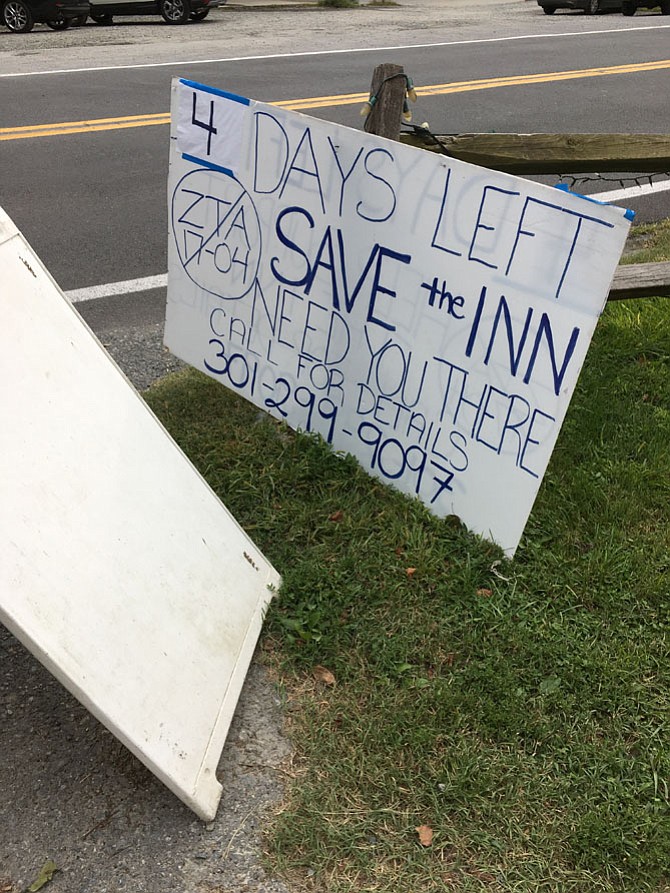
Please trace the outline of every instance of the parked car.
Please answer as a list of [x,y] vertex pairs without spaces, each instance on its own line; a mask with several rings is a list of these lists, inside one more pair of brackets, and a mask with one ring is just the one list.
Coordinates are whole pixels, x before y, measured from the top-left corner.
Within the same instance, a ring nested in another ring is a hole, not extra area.
[[90,17],[98,24],[111,24],[114,16],[124,16],[161,15],[165,22],[172,25],[184,24],[190,21],[202,21],[212,9],[225,4],[228,0],[90,0]]
[[566,9],[583,10],[586,14],[595,15],[609,10],[614,11],[622,11],[622,0],[537,0],[538,4],[542,7],[544,14],[551,15],[558,9]]
[[637,9],[643,8],[652,9],[656,7],[660,7],[660,10],[663,15],[670,15],[670,0],[661,0],[661,2],[645,2],[645,0],[623,0],[622,5],[622,11],[624,16],[633,16]]
[[0,0],[1,19],[5,26],[12,32],[23,33],[31,31],[36,22],[45,23],[54,30],[62,30],[69,27],[73,19],[88,15],[89,9],[89,0]]

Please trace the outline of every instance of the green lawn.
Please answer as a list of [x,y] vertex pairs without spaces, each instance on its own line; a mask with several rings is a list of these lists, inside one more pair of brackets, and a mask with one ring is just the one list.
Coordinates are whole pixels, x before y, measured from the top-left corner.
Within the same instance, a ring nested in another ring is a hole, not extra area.
[[[670,890],[670,299],[649,299],[606,307],[515,561],[504,561],[498,549],[368,477],[351,459],[336,456],[314,437],[295,434],[192,369],[166,379],[145,395],[152,407],[284,578],[283,590],[269,613],[262,642],[265,659],[280,679],[297,756],[295,780],[268,836],[268,862],[297,889],[426,893],[430,891],[655,891]],[[667,255],[670,225],[640,235],[648,261]],[[431,845],[420,845],[418,826],[432,829]]]

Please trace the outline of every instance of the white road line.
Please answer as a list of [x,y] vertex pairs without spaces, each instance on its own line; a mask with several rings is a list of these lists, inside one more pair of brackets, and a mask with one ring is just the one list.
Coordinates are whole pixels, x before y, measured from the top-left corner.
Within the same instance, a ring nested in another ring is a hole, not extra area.
[[63,292],[71,303],[93,300],[125,294],[140,292],[167,286],[167,273],[143,278],[103,284]]
[[635,31],[657,30],[670,28],[669,24],[574,32],[564,32],[556,34],[532,34],[493,38],[488,38],[410,45],[403,45],[315,51],[206,59],[120,65],[22,72],[0,73],[0,78],[13,78],[78,73],[169,67],[176,68],[183,66],[218,64],[232,62],[256,61],[358,53],[374,53],[403,50],[409,50],[497,43],[516,41],[549,39],[565,37],[578,37],[587,35],[614,34]]
[[592,194],[590,197],[597,198],[598,201],[609,202],[613,202],[621,200],[634,198],[670,190],[670,180],[666,180],[651,184],[637,185],[632,187]]

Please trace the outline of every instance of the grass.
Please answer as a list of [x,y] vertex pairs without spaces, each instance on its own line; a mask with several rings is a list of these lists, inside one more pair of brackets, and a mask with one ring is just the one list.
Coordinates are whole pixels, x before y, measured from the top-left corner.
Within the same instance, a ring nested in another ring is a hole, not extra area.
[[664,260],[670,260],[670,218],[659,223],[633,227],[623,262],[628,263],[643,263]]
[[[281,682],[296,753],[297,778],[268,838],[268,860],[295,890],[412,893],[438,891],[627,891],[670,891],[670,642],[670,300],[656,299],[609,305],[603,315],[542,488],[514,562],[503,561],[496,547],[471,536],[455,520],[437,521],[427,510],[368,477],[350,458],[333,455],[319,440],[287,430],[193,370],[170,377],[148,392],[148,401],[285,579],[281,594],[268,615],[261,647]],[[670,225],[640,235],[649,261],[670,248]],[[422,824],[433,829],[432,844],[422,847],[416,830]]]

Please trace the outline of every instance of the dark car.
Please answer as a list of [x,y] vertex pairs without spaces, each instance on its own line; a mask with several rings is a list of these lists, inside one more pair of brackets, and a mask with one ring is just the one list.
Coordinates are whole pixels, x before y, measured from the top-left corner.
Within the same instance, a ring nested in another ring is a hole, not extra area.
[[88,0],[0,0],[1,18],[6,27],[12,32],[23,33],[31,31],[36,22],[45,23],[54,30],[61,30],[69,27],[73,19],[86,16],[90,10]]
[[224,5],[227,0],[90,0],[90,17],[98,24],[111,24],[114,16],[161,15],[167,24],[184,24],[190,21],[201,21],[206,17],[211,9]]
[[548,15],[552,14],[558,9],[564,9],[583,10],[586,14],[595,15],[609,10],[614,11],[622,11],[622,0],[537,0],[538,4],[542,7],[544,13]]
[[624,16],[632,16],[639,8],[653,9],[660,6],[660,10],[663,15],[670,15],[670,0],[663,0],[659,3],[649,2],[644,2],[644,0],[623,0],[622,5],[622,11]]

